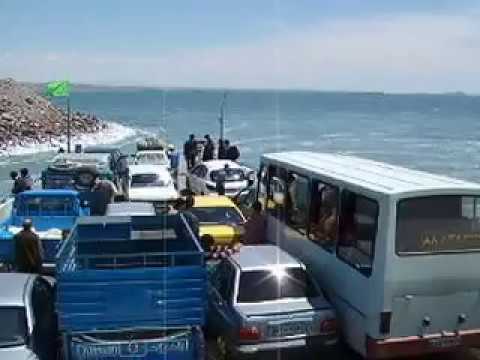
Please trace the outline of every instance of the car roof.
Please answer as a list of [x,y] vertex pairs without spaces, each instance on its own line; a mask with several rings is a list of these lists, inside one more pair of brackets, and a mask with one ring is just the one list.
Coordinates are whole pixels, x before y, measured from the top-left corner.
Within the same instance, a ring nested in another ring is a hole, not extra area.
[[120,216],[141,215],[155,215],[155,208],[152,203],[144,202],[121,202],[119,203],[114,203],[108,204],[106,214],[108,216]]
[[17,273],[0,273],[0,288],[2,289],[0,293],[0,306],[25,306],[24,298],[26,290],[30,286],[36,275],[31,274]]
[[262,158],[280,166],[284,165],[293,170],[297,168],[301,171],[313,175],[318,174],[342,182],[356,185],[374,192],[393,194],[404,194],[419,191],[461,191],[465,192],[472,191],[476,192],[480,191],[480,184],[469,182],[448,177],[379,162],[347,155],[298,151],[263,154]]
[[48,189],[44,190],[33,190],[25,191],[21,193],[18,194],[17,197],[34,197],[32,196],[38,197],[59,196],[70,196],[74,197],[78,196],[78,192],[73,190],[63,189]]
[[93,153],[69,153],[59,154],[54,157],[53,160],[54,163],[63,160],[74,162],[91,161],[89,162],[102,160],[106,161],[110,158],[110,153],[104,152],[106,153],[95,153],[91,152]]
[[273,245],[253,245],[241,247],[239,251],[230,257],[233,262],[242,270],[267,269],[274,266],[291,267],[301,267],[302,263],[286,252],[277,246]]
[[203,164],[211,171],[219,170],[224,168],[227,163],[231,169],[235,169],[242,168],[239,164],[230,160],[222,160],[214,159],[216,160],[211,160],[203,162],[202,164]]
[[211,195],[199,195],[194,197],[195,201],[194,202],[194,207],[235,207],[235,205],[231,199],[225,196]]
[[120,151],[119,148],[114,147],[98,146],[88,146],[83,149],[84,154],[85,153],[110,153],[118,151]]

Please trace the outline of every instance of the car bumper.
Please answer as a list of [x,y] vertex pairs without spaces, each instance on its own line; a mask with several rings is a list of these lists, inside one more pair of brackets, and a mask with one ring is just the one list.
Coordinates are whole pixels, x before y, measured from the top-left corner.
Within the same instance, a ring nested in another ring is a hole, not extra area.
[[336,335],[329,336],[321,336],[309,338],[295,339],[283,341],[270,342],[255,344],[243,345],[239,345],[234,348],[232,352],[232,357],[235,359],[258,359],[259,356],[263,359],[278,359],[280,355],[282,359],[292,356],[303,355],[311,353],[334,354],[337,350],[338,339]]
[[367,358],[376,359],[384,359],[403,356],[410,357],[416,356],[424,354],[455,351],[463,347],[476,346],[480,346],[480,329],[475,330],[467,330],[454,333],[430,335],[422,337],[416,336],[393,338],[382,340],[377,340],[367,337]]

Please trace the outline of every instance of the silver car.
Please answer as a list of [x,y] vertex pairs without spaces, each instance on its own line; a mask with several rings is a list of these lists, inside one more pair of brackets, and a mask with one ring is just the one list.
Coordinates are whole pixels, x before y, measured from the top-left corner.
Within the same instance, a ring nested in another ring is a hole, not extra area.
[[276,246],[271,245],[243,246],[239,252],[211,267],[209,273],[209,303],[208,326],[209,334],[216,337],[220,358],[224,359],[255,358],[259,355],[285,356],[298,353],[320,352],[332,355],[336,352],[337,337],[335,312],[318,287],[307,272],[303,264]]
[[30,274],[6,273],[0,273],[0,317],[1,321],[0,332],[0,360],[52,360],[56,359],[57,324],[54,309],[54,296],[52,282],[38,275]]

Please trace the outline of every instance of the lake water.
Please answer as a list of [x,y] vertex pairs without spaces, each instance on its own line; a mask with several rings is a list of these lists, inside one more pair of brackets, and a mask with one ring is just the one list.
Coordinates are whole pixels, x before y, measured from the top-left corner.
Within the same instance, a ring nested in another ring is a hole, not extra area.
[[[475,181],[480,180],[480,97],[456,95],[395,95],[284,91],[229,91],[226,110],[226,137],[239,145],[242,160],[256,167],[261,153],[282,150],[307,150],[346,153]],[[91,142],[115,141],[126,151],[133,151],[136,140],[145,134],[158,133],[161,128],[166,129],[172,141],[180,147],[190,132],[202,137],[208,133],[218,138],[218,114],[223,92],[211,90],[160,90],[94,89],[89,91],[74,92],[71,97],[73,109],[94,113],[103,119],[124,125],[114,129],[114,133],[87,139]],[[37,148],[43,151],[30,154],[16,155],[17,151],[8,156],[0,157],[0,190],[9,190],[8,174],[10,170],[26,166],[38,174],[55,152],[44,153],[42,148]]]

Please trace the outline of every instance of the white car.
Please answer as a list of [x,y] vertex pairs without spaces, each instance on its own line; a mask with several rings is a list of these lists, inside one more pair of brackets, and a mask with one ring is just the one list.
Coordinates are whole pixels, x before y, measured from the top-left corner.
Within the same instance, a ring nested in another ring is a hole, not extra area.
[[171,175],[166,167],[155,165],[130,165],[129,194],[129,200],[132,201],[155,202],[167,202],[176,200],[178,197],[178,193],[176,189]]
[[164,166],[170,169],[170,162],[165,150],[144,150],[135,152],[134,161],[134,165],[151,165]]
[[57,351],[56,347],[57,327],[54,305],[53,279],[49,279],[33,274],[7,273],[0,273],[0,317],[2,324],[0,328],[0,360],[50,360],[56,358]]
[[197,165],[187,174],[187,187],[194,193],[207,195],[216,193],[216,184],[218,176],[225,171],[225,166],[228,165],[228,169],[225,175],[225,195],[231,197],[235,196],[240,191],[248,186],[248,177],[250,170],[230,160],[210,160]]

